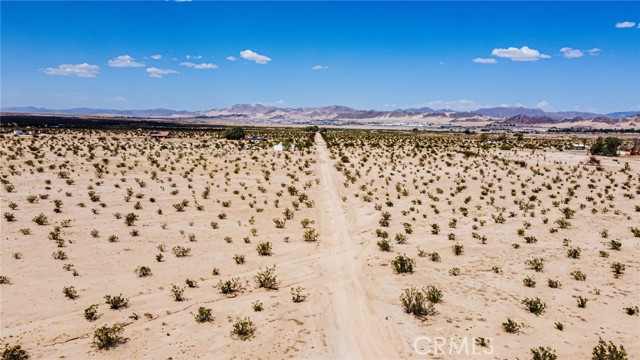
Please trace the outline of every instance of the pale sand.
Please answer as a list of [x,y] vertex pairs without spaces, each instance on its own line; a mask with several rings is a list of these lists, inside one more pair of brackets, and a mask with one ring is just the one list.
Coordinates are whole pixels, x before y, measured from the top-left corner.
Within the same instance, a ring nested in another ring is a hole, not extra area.
[[[615,206],[606,214],[593,214],[585,197],[605,190],[605,173],[578,169],[576,197],[568,206],[577,211],[570,228],[550,234],[549,229],[561,214],[548,195],[557,192],[559,201],[566,192],[568,171],[586,159],[585,153],[523,150],[518,153],[490,150],[502,158],[527,160],[528,167],[549,168],[548,177],[532,177],[531,170],[511,165],[513,175],[491,162],[475,167],[476,158],[465,159],[458,153],[450,160],[424,151],[426,166],[420,166],[411,146],[376,148],[357,146],[344,150],[352,176],[358,169],[362,177],[345,188],[345,177],[334,168],[335,162],[319,134],[312,152],[289,154],[264,151],[238,151],[220,139],[210,141],[227,147],[219,150],[195,148],[201,139],[173,139],[157,142],[139,138],[119,142],[155,146],[152,151],[123,150],[111,161],[99,187],[92,165],[106,156],[96,136],[83,140],[79,154],[86,154],[86,143],[97,144],[96,158],[87,163],[86,156],[54,154],[70,136],[34,139],[34,146],[47,150],[42,173],[29,173],[28,138],[2,138],[2,175],[9,175],[9,164],[22,173],[6,177],[15,187],[12,193],[2,192],[2,211],[15,213],[16,222],[2,221],[1,274],[10,277],[13,284],[0,286],[2,343],[20,343],[35,358],[246,358],[371,359],[378,358],[499,359],[530,358],[532,347],[549,346],[563,359],[588,359],[599,337],[624,345],[632,360],[640,355],[640,317],[624,314],[623,307],[640,305],[639,245],[628,228],[640,225],[634,206],[640,203],[622,196],[638,189],[640,162],[637,158],[604,159],[603,164],[619,186],[610,188]],[[492,354],[422,356],[414,351],[414,342],[419,336],[455,338],[457,342],[475,337],[491,338]],[[405,287],[435,285],[444,292],[444,302],[436,305],[437,314],[420,320],[404,312],[398,298]],[[90,347],[95,327],[124,321],[127,342],[105,352]],[[284,229],[276,229],[272,220],[295,200],[281,184],[292,184],[316,203],[312,209],[302,204]],[[381,204],[393,216],[388,231],[394,247],[392,254],[378,251],[375,233],[380,215],[373,204]],[[557,174],[566,181],[537,193],[536,217],[524,217],[512,200],[533,195],[531,191]],[[51,253],[59,249],[47,236],[62,219],[73,219],[72,227],[62,229],[68,261],[53,260]],[[249,316],[258,329],[253,340],[234,340],[230,335],[234,318]],[[262,267],[276,265],[280,290],[257,289],[253,277]],[[249,284],[237,297],[224,297],[213,286],[234,276]],[[414,274],[395,275],[388,263],[403,252],[417,261]],[[185,290],[186,301],[176,302],[169,296],[172,284],[183,286],[186,278],[197,280],[199,287]],[[102,297],[121,293],[130,299],[130,307],[119,311],[109,310]],[[540,297],[548,306],[541,316],[530,314],[520,302],[526,297]],[[320,237],[317,243],[302,242],[302,218],[312,219]],[[46,166],[67,162],[73,185],[68,185]],[[212,309],[214,321],[197,325],[193,316],[201,305]],[[519,334],[507,334],[501,327],[508,317],[526,325]],[[499,213],[486,203],[493,195],[496,206],[505,207],[506,223],[497,225],[490,216]],[[537,244],[527,244],[516,233],[526,219],[532,224],[525,234],[537,236]],[[118,212],[139,214],[135,227],[128,227],[111,214]],[[99,304],[100,319],[90,323],[83,318],[83,310],[92,304]],[[580,259],[567,259],[564,237],[583,250]],[[528,269],[524,262],[534,256],[546,259],[543,273]],[[402,222],[413,224],[406,245],[395,244],[394,235],[403,232]],[[292,303],[289,288],[301,286],[308,295],[306,302]],[[273,256],[257,256],[256,244],[271,240],[274,250]],[[615,280],[609,267],[614,260],[627,265],[624,277]],[[175,258],[170,249],[178,244],[192,248],[191,257]],[[145,160],[149,153],[175,170],[159,171]],[[619,171],[625,161],[631,165],[631,190],[620,188],[628,176]],[[108,206],[102,209],[87,196],[89,183]],[[467,189],[452,198],[457,173],[465,178]],[[79,298],[70,301],[63,296],[62,287],[72,285],[78,290]],[[441,263],[417,256],[418,249],[441,254]],[[144,264],[154,272],[151,277],[137,278],[133,270]],[[163,243],[168,248],[163,263],[155,263],[156,247]],[[496,193],[479,200],[481,186],[491,182]],[[568,274],[577,268],[587,274],[587,282],[574,281]],[[8,160],[7,151],[21,144],[24,156]],[[49,225],[39,226],[30,220],[39,213],[47,214]],[[125,203],[126,187],[146,196]],[[608,250],[605,241],[620,239],[623,251]],[[528,274],[537,280],[536,288],[523,287],[521,280]],[[172,205],[186,198],[191,203],[184,212],[177,212]],[[30,205],[27,195],[50,194],[49,198]],[[464,245],[464,254],[454,257],[450,247],[456,242]],[[590,299],[585,310],[575,306],[578,294]],[[264,312],[254,312],[250,304],[258,299],[264,303]],[[53,199],[63,199],[62,213],[53,213]],[[562,289],[550,289],[546,278],[561,280]],[[471,237],[472,231],[488,237],[486,246]],[[245,254],[247,264],[235,265],[233,254]],[[75,277],[61,267],[72,263],[80,276]],[[212,186],[208,201],[200,196],[207,182]],[[396,194],[396,183],[409,191],[408,197]],[[453,266],[461,268],[461,276],[453,277],[447,273]],[[208,169],[192,163],[202,154]],[[195,165],[191,182],[181,176]],[[597,191],[588,189],[589,178],[596,178]],[[439,235],[431,235],[431,223],[440,225]],[[468,207],[468,218],[451,210]],[[562,333],[553,327],[557,320],[566,326]],[[362,201],[367,191],[372,191],[373,202]],[[526,196],[521,194],[520,182],[527,180]],[[608,260],[597,255],[601,249],[610,252]],[[264,168],[272,172],[269,182],[263,179]],[[503,274],[493,274],[491,266],[501,266]],[[118,243],[106,241],[111,233],[119,237]],[[159,181],[151,180],[151,169],[158,171]],[[32,235],[19,234],[20,228],[31,228]],[[598,232],[608,228],[609,238],[604,240]],[[447,225],[452,218],[459,220],[454,230]],[[91,229],[99,229],[100,238],[90,237]],[[205,211],[196,211],[194,201],[205,206]],[[223,221],[216,217],[222,210],[229,216]],[[211,274],[214,265],[222,271],[218,277]],[[129,236],[131,229],[139,229],[140,237]],[[159,148],[165,143],[175,145],[175,150]],[[45,179],[51,180],[51,190],[43,189]],[[222,208],[221,201],[232,200],[230,208]],[[180,194],[169,195],[174,182]],[[448,241],[447,233],[456,233],[456,241]],[[474,216],[487,222],[482,226],[472,220]],[[135,178],[147,183],[143,189],[135,183]],[[134,210],[134,202],[140,201],[144,209]],[[213,230],[209,222],[217,221],[221,228]],[[19,205],[15,211],[7,207],[10,201]],[[236,158],[242,169],[233,174]],[[22,259],[14,260],[12,253],[22,252]],[[116,168],[121,161],[133,169]],[[425,193],[436,195],[440,201],[432,201]],[[597,205],[597,210],[608,206],[609,200]],[[463,201],[468,195],[474,199],[466,206]],[[258,203],[250,208],[251,193]],[[632,218],[614,214],[615,208]],[[196,242],[189,242],[188,234],[196,235]],[[550,209],[546,215],[539,214],[542,207]],[[383,204],[388,199],[394,203],[392,208]],[[368,154],[365,166],[357,165]],[[299,177],[295,184],[287,174]],[[231,235],[233,243],[222,240]],[[387,156],[395,152],[393,163]]]

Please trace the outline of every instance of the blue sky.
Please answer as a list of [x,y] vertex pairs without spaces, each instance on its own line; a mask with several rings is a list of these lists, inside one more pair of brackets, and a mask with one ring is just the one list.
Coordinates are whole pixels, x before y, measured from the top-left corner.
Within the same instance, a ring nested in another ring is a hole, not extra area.
[[121,109],[165,108],[195,110],[226,107],[236,103],[261,103],[285,107],[306,107],[339,104],[364,109],[390,109],[425,106],[466,110],[489,106],[520,105],[548,110],[577,110],[602,112],[640,110],[640,2],[216,2],[195,0],[190,2],[158,1],[124,2],[1,2],[1,107],[37,105],[52,108],[89,107]]

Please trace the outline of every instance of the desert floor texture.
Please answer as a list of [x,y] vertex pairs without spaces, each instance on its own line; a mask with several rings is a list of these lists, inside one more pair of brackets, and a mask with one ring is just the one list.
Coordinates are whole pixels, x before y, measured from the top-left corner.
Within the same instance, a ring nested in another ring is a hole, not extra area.
[[[251,131],[268,138],[267,142],[226,141],[216,132],[181,131],[169,139],[150,139],[141,131],[63,131],[55,136],[0,138],[0,172],[2,183],[1,274],[8,283],[0,285],[1,344],[20,344],[33,358],[274,359],[531,359],[533,348],[548,348],[562,359],[589,359],[599,339],[624,347],[630,359],[640,358],[640,317],[627,313],[640,305],[640,160],[636,157],[601,158],[600,166],[586,164],[587,152],[561,150],[576,139],[526,136],[524,140],[508,139],[508,146],[485,143],[475,136],[397,132],[346,131],[306,132],[301,129],[267,129]],[[96,328],[122,323],[124,340],[103,351],[92,345]],[[409,289],[430,294],[426,314],[407,313],[400,297]],[[244,319],[252,321],[255,332],[245,340],[232,333],[235,323]],[[128,298],[128,306],[113,311],[105,301],[106,295]],[[271,290],[260,286],[255,276],[268,270],[276,277]],[[273,151],[270,147],[281,141],[297,144],[297,151]],[[196,322],[195,317],[201,307],[212,311],[210,321]],[[85,320],[85,310],[97,303],[97,319]],[[440,353],[432,345],[437,336],[447,340]],[[523,300],[544,304],[535,315]],[[412,265],[408,272],[397,271],[399,263]],[[449,350],[467,341],[468,351]],[[505,330],[509,319],[516,325],[513,333]]]

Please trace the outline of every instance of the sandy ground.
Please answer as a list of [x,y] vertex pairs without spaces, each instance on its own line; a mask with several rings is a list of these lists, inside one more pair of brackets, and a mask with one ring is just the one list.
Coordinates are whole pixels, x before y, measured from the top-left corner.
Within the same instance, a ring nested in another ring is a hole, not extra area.
[[[492,147],[484,156],[464,158],[457,150],[476,140],[449,136],[339,132],[329,135],[342,145],[329,147],[318,133],[313,148],[293,153],[238,149],[235,143],[205,137],[158,140],[102,134],[2,139],[2,177],[15,188],[2,193],[2,212],[13,212],[16,221],[1,220],[1,271],[12,283],[0,285],[2,344],[20,344],[35,358],[131,358],[400,359],[530,359],[532,347],[549,346],[563,359],[588,359],[599,337],[625,347],[631,360],[640,357],[640,317],[627,315],[622,308],[640,305],[639,245],[629,228],[640,225],[636,211],[640,161],[631,158],[603,159],[602,171],[583,165],[585,153],[535,150],[502,151]],[[443,302],[435,305],[436,313],[421,319],[404,312],[399,299],[404,288],[432,285],[443,291]],[[96,327],[124,322],[127,341],[109,350],[97,351],[91,344]],[[243,342],[230,334],[237,317],[249,317],[256,327],[255,337]],[[279,290],[259,289],[253,278],[261,269],[275,265]],[[416,260],[412,274],[394,274],[389,262],[401,253]],[[217,283],[237,277],[244,288],[232,298],[218,292]],[[540,297],[547,305],[546,312],[536,317],[520,303],[526,297]],[[550,232],[565,206],[576,210],[569,228]],[[110,311],[103,296],[120,294],[130,299],[128,308]],[[186,278],[198,281],[197,288],[185,288],[185,301],[173,301],[170,291],[173,284],[184,287]],[[319,234],[318,242],[304,242],[301,221],[308,217]],[[377,245],[376,229],[388,231],[393,252],[381,252]],[[193,318],[199,307],[212,308],[213,321],[199,324]],[[506,334],[501,325],[509,318],[523,325],[519,334]],[[293,209],[293,218],[281,229],[274,226],[273,218],[283,218],[284,208]],[[100,317],[91,322],[84,319],[82,310],[97,303]],[[60,229],[62,249],[48,237],[67,218],[72,225]],[[545,259],[542,273],[530,269],[524,262],[537,256]],[[258,256],[256,244],[268,241],[274,246],[272,256]],[[302,133],[274,130],[269,139],[305,137]],[[623,277],[615,279],[609,265],[615,261],[627,265]],[[535,195],[534,208],[523,212],[515,202]],[[290,288],[303,287],[305,302],[292,303]],[[191,248],[190,256],[175,258],[170,249],[179,245]],[[139,215],[133,227],[114,217],[116,213]],[[71,301],[62,294],[64,286],[74,286],[79,296]],[[389,227],[381,227],[377,222],[384,210],[392,215]],[[516,232],[530,222],[524,233],[539,241],[529,245]],[[154,274],[137,278],[134,269],[148,265]],[[569,204],[553,205],[579,184]],[[418,255],[419,251],[440,253],[440,263]],[[567,258],[568,247],[581,247],[580,259]],[[489,349],[473,345],[477,337],[491,339]],[[587,281],[577,281],[569,274],[576,269],[586,273]],[[522,279],[529,275],[537,280],[536,288],[524,287]],[[49,224],[40,226],[30,220],[43,212]],[[457,243],[465,245],[463,255],[455,256],[450,248]],[[562,287],[555,290],[547,286],[547,278],[560,280]],[[575,306],[578,295],[590,299],[585,309]],[[608,241],[616,239],[623,243],[620,251],[609,249]],[[155,260],[160,244],[166,245],[163,263]],[[395,244],[394,235],[405,232],[407,244]],[[172,205],[187,199],[190,204],[180,213]],[[54,260],[53,251],[66,251],[68,260]],[[60,214],[53,211],[55,198],[63,201]],[[246,255],[246,264],[235,264],[235,254]],[[256,313],[251,305],[261,300],[265,310]],[[72,264],[78,276],[62,269],[64,264]],[[503,213],[506,222],[498,223],[491,217]],[[448,275],[453,266],[460,268],[460,276]],[[468,351],[451,350],[467,341]],[[475,233],[487,237],[486,244],[471,236]],[[101,197],[93,203],[88,194],[91,190]],[[416,144],[433,144],[436,148],[415,148]],[[433,235],[431,224],[439,224],[440,232]],[[554,328],[555,322],[564,323],[564,332]],[[205,199],[201,194],[208,185],[211,195]],[[33,203],[26,201],[29,194],[40,198]],[[344,154],[350,161],[336,167]],[[108,242],[110,234],[119,237],[117,242]],[[288,193],[290,184],[296,187],[297,194]],[[493,266],[501,267],[501,275],[491,271]],[[438,352],[433,341],[444,341]],[[461,215],[461,206],[469,210],[468,216]],[[527,161],[527,167],[520,167],[515,161]],[[126,201],[127,187],[134,194]],[[19,232],[29,227],[29,236]],[[625,161],[631,168],[622,172]]]

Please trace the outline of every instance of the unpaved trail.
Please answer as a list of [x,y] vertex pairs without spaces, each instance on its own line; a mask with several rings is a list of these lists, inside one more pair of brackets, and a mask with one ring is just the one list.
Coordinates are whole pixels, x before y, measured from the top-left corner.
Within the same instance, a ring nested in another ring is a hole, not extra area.
[[339,359],[393,359],[402,357],[396,346],[395,337],[383,323],[385,319],[374,311],[370,295],[361,280],[361,272],[363,264],[361,245],[351,237],[348,223],[337,188],[338,176],[330,158],[330,153],[324,140],[318,132],[315,139],[317,148],[321,195],[320,204],[320,237],[330,258],[326,263],[327,269],[326,284],[329,290],[330,298],[329,311],[323,314],[325,334],[329,352],[328,358]]

